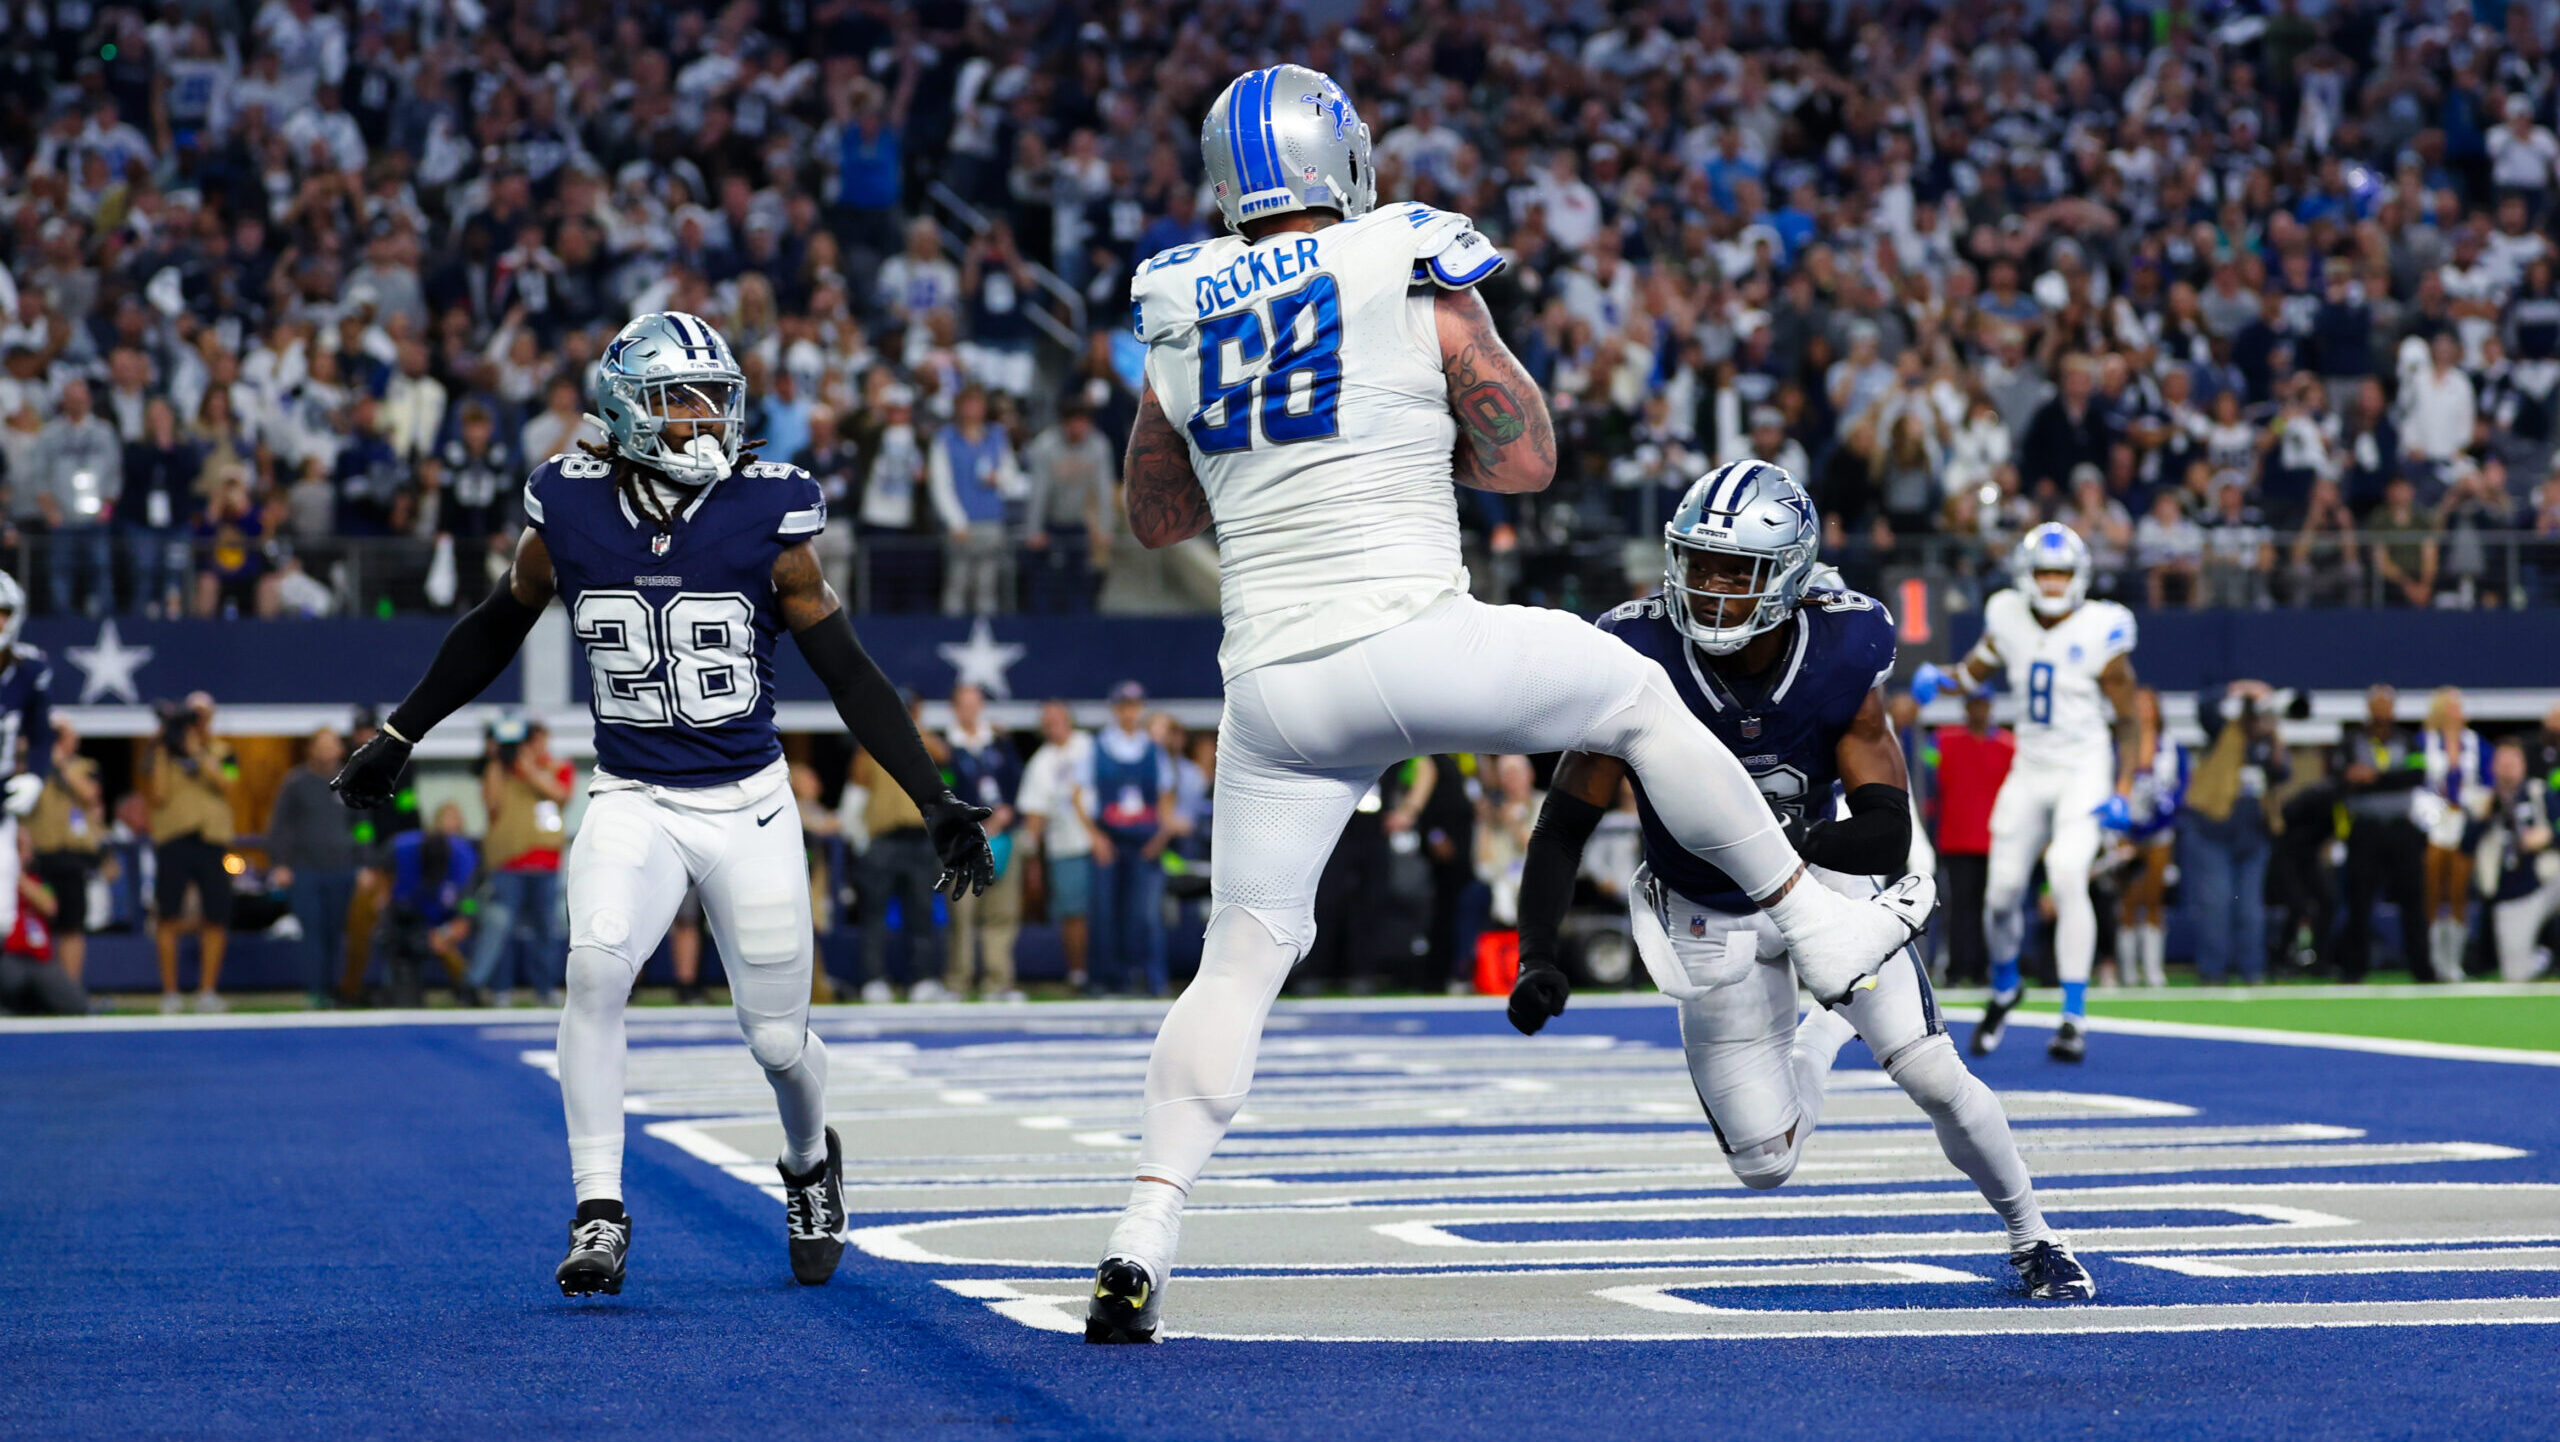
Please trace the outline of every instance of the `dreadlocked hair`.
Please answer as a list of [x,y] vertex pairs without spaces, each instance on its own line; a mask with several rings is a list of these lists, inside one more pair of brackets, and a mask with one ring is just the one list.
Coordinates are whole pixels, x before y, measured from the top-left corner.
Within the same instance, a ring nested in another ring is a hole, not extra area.
[[[609,438],[602,442],[591,442],[581,438],[574,442],[582,452],[610,466],[612,483],[640,515],[662,532],[671,532],[677,518],[674,508],[660,502],[654,488],[646,483],[642,473],[647,468],[621,453]],[[759,451],[768,442],[768,438],[756,438],[741,444],[732,472],[755,462]]]

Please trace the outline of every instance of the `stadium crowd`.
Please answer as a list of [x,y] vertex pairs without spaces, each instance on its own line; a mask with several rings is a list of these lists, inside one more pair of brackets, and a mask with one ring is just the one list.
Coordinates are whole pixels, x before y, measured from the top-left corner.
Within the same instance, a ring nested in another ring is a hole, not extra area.
[[2104,591],[2152,605],[2516,604],[2560,593],[2560,482],[2551,471],[2560,299],[2548,229],[2560,168],[2551,5],[2348,0],[2322,7],[1846,4],[1364,5],[1336,27],[1291,6],[742,0],[717,9],[643,0],[0,2],[0,545],[50,610],[264,615],[469,604],[508,547],[524,472],[581,435],[587,370],[622,319],[669,306],[714,317],[743,356],[765,454],[818,472],[842,522],[827,533],[840,587],[872,609],[1205,609],[1215,590],[1201,556],[1149,557],[1127,539],[1110,492],[1141,376],[1123,321],[1131,265],[1209,230],[1197,118],[1240,68],[1284,55],[1341,77],[1374,132],[1381,193],[1468,212],[1514,261],[1492,294],[1506,335],[1550,394],[1564,456],[1549,494],[1462,501],[1481,585],[1505,594],[1593,608],[1653,574],[1648,543],[1679,490],[1712,461],[1752,452],[1794,468],[1818,494],[1833,556],[1856,582],[1911,564],[1971,573],[2035,519],[2067,519],[2098,548]]

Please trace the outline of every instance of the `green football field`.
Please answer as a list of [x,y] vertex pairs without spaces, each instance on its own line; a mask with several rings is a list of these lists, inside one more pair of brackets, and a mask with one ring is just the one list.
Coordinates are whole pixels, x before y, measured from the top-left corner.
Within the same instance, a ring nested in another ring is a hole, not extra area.
[[[2275,986],[2251,991],[2173,988],[2164,992],[2092,991],[2088,1005],[2093,1020],[2112,1018],[2337,1034],[2517,1049],[2560,1051],[2560,987],[2481,987],[2385,986],[2367,988]],[[2026,1009],[2052,1011],[2058,1004],[2054,992],[2031,993]],[[1961,1020],[1969,1003],[1950,997],[1951,1008]]]

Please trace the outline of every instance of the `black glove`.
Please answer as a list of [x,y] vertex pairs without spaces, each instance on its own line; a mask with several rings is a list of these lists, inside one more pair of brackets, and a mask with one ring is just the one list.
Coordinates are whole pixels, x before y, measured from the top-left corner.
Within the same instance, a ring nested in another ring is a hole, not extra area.
[[955,900],[984,892],[995,880],[995,860],[980,824],[993,813],[989,807],[970,805],[946,790],[922,808],[929,839],[943,866],[934,889]]
[[1784,837],[1791,848],[1800,856],[1804,854],[1807,844],[1810,825],[1803,815],[1793,812],[1780,812],[1779,817]]
[[332,789],[349,809],[368,810],[390,803],[397,793],[399,780],[410,761],[413,745],[381,729],[348,758],[330,784]]
[[1554,961],[1544,958],[1523,958],[1520,971],[1510,996],[1507,1015],[1512,1025],[1524,1035],[1534,1035],[1551,1019],[1565,1010],[1571,989],[1569,978]]

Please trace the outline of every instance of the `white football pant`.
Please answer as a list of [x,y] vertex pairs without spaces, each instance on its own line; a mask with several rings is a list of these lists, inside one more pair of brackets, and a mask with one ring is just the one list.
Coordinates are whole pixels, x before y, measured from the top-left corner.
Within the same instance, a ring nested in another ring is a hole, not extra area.
[[1992,962],[2015,962],[2022,954],[2026,925],[2026,886],[2040,854],[2056,908],[2056,971],[2060,982],[2086,982],[2092,973],[2098,921],[2088,888],[2103,836],[2094,813],[2115,791],[2111,763],[2101,758],[2097,763],[2071,767],[2012,766],[1992,807],[1984,926]]
[[807,1027],[814,958],[814,930],[801,827],[783,761],[742,782],[701,791],[643,785],[599,775],[565,865],[571,943],[557,1053],[578,1200],[621,1197],[626,1047],[624,1014],[635,979],[668,931],[689,886],[695,890],[728,980],[740,1029],[775,1090],[792,1167],[802,1170],[824,1156],[825,1048]]

